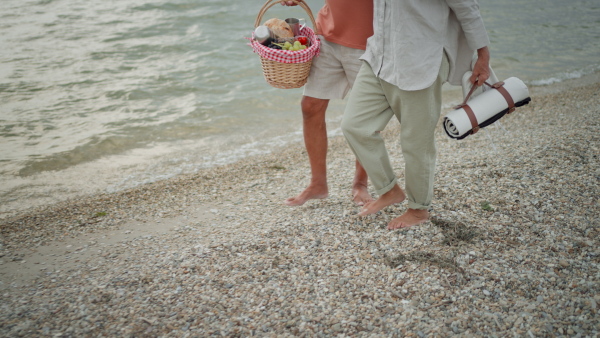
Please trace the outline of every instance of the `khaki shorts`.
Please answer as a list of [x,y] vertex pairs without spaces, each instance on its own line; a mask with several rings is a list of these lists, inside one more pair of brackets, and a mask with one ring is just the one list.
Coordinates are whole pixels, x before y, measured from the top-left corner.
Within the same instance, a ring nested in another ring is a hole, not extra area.
[[343,99],[353,85],[361,65],[361,60],[358,58],[364,54],[364,50],[351,48],[327,41],[322,36],[318,36],[321,40],[321,47],[319,56],[313,59],[309,76],[305,86],[303,95],[320,99]]

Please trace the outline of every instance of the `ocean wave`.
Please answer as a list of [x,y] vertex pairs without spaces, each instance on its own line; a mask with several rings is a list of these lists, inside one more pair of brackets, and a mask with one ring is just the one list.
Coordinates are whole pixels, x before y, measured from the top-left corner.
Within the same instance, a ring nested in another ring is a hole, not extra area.
[[595,73],[600,71],[600,64],[590,66],[577,70],[558,73],[557,75],[547,78],[537,80],[527,81],[526,83],[533,86],[543,86],[561,82],[568,80],[581,78],[581,77]]

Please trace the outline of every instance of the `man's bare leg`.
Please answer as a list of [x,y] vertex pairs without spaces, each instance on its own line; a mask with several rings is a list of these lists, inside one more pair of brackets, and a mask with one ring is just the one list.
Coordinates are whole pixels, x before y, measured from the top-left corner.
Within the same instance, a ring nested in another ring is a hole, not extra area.
[[426,222],[429,218],[429,214],[428,210],[424,209],[408,209],[404,214],[396,218],[389,222],[388,229],[391,230],[403,228],[407,228],[413,226]]
[[406,196],[403,190],[396,184],[391,190],[382,195],[376,200],[372,202],[365,205],[362,210],[358,214],[358,216],[363,216],[375,213],[383,209],[388,206],[395,204],[400,203],[405,200]]
[[307,188],[298,195],[287,199],[283,202],[289,206],[299,206],[311,199],[323,199],[328,197],[328,190],[326,172],[326,160],[328,143],[325,119],[325,115],[329,100],[303,96],[301,105],[303,116],[303,132],[305,145],[309,158],[311,170],[311,180]]
[[353,186],[352,190],[353,200],[357,205],[362,206],[374,201],[374,200],[368,191],[368,176],[365,170],[362,166],[358,160],[356,162],[356,169],[354,178],[353,182]]

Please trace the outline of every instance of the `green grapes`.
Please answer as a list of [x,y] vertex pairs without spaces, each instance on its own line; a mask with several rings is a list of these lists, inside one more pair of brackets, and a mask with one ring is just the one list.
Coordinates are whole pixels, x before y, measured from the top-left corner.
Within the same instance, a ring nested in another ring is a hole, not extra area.
[[298,41],[295,41],[293,44],[288,41],[284,42],[286,43],[281,44],[277,43],[273,43],[273,45],[279,46],[282,50],[286,50],[295,51],[302,50],[307,48],[307,46],[303,45]]

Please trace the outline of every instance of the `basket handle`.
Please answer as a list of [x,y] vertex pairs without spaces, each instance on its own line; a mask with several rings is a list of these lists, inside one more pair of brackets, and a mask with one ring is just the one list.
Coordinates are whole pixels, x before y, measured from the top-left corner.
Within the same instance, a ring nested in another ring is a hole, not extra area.
[[[265,4],[262,7],[255,21],[254,28],[258,27],[260,24],[264,15],[268,9],[281,2],[281,0],[267,0]],[[319,34],[317,28],[316,22],[312,13],[312,12],[308,6],[304,1],[291,0],[304,9],[308,15],[312,22],[315,33],[317,35]]]

